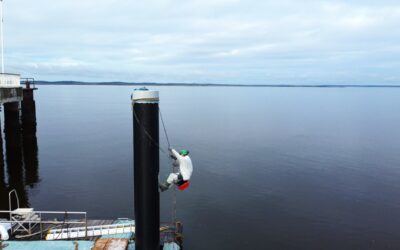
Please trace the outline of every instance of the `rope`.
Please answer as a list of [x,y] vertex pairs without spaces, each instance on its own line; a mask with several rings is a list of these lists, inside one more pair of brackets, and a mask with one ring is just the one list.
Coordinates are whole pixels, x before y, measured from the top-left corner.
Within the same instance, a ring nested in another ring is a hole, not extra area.
[[170,143],[169,138],[167,133],[165,124],[163,118],[162,114],[160,109],[159,108],[159,113],[161,120],[164,131],[168,145],[168,148],[170,148]]
[[[176,190],[176,185],[174,185],[173,188],[172,202],[173,204],[172,221],[173,225],[177,220],[177,216],[176,213],[177,209],[177,205]],[[174,173],[174,166],[172,166],[172,170]]]
[[[60,227],[63,229],[63,225],[65,224],[59,224],[61,225],[56,225],[52,227],[49,227],[40,231],[30,234],[20,235],[15,235],[14,237],[18,239],[27,238],[37,235],[41,233],[49,232],[51,230],[56,229]],[[57,238],[61,235],[59,234],[58,233]],[[1,247],[0,249],[1,250]]]
[[133,107],[132,108],[134,117],[136,121],[139,125],[140,126],[141,126],[143,130],[146,135],[150,140],[162,153],[167,154],[161,147],[152,137],[142,124],[139,119]]
[[[177,186],[173,185],[173,189],[172,202],[173,206],[172,211],[172,224],[173,224],[177,221],[176,216],[177,204],[176,191],[176,187]],[[168,144],[168,148],[170,148],[170,143],[168,135],[165,124],[163,118],[161,110],[159,108],[159,113],[163,128],[166,138]],[[177,169],[175,169],[175,167],[172,161],[171,160],[172,170],[171,168],[172,173],[175,173]]]

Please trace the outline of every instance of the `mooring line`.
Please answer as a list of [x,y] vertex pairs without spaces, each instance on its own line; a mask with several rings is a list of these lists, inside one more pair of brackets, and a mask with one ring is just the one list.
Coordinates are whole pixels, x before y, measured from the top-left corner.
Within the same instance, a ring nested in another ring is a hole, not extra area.
[[163,118],[160,107],[159,109],[159,113],[161,120],[164,132],[167,140],[168,146],[169,149],[170,147],[170,143],[166,128]]
[[[176,218],[177,204],[176,191],[176,187],[177,186],[173,185],[173,189],[172,202],[173,206],[172,211],[172,222],[175,226],[177,220]],[[168,145],[168,149],[170,149],[171,148],[169,139],[165,124],[163,118],[162,114],[161,109],[159,109],[159,113],[163,128],[166,138]],[[172,161],[171,160],[172,169],[172,173],[175,173],[176,171],[176,170]]]
[[137,122],[142,128],[146,135],[150,140],[159,150],[165,154],[167,154],[163,148],[162,150],[162,148],[152,137],[140,121],[134,109],[134,107],[132,107],[134,117]]

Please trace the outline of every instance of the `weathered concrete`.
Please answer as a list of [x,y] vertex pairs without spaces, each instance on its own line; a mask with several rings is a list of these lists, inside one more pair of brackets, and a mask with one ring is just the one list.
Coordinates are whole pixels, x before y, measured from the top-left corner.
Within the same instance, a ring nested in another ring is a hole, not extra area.
[[4,73],[0,73],[0,88],[19,88],[20,86],[20,84],[21,78],[19,74]]
[[21,87],[17,87],[19,88],[0,88],[0,103],[17,102],[22,101],[23,95],[23,91]]

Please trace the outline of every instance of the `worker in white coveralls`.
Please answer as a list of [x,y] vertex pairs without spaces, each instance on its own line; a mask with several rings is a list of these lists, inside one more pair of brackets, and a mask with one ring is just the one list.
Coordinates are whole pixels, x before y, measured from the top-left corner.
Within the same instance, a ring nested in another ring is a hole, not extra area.
[[[5,241],[9,239],[9,236],[7,228],[3,225],[0,225],[0,240],[5,240]],[[1,246],[1,241],[0,244],[0,249],[2,249]]]
[[169,148],[170,153],[170,157],[174,159],[174,163],[172,163],[176,166],[179,166],[179,170],[178,173],[171,173],[167,179],[164,183],[160,184],[160,189],[162,192],[167,190],[174,184],[178,186],[180,190],[182,190],[186,189],[189,185],[189,181],[191,177],[193,170],[192,162],[189,156],[189,151],[184,149],[179,152],[179,154],[175,149]]

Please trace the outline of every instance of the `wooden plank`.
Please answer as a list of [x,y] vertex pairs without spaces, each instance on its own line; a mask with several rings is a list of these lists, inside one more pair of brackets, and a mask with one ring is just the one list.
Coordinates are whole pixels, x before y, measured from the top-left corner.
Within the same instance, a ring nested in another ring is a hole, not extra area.
[[94,246],[93,246],[92,250],[101,250],[105,249],[106,246],[109,239],[97,239],[95,242]]
[[129,242],[128,239],[110,238],[108,239],[100,239],[96,240],[93,248],[91,249],[94,250],[126,250],[128,247]]

